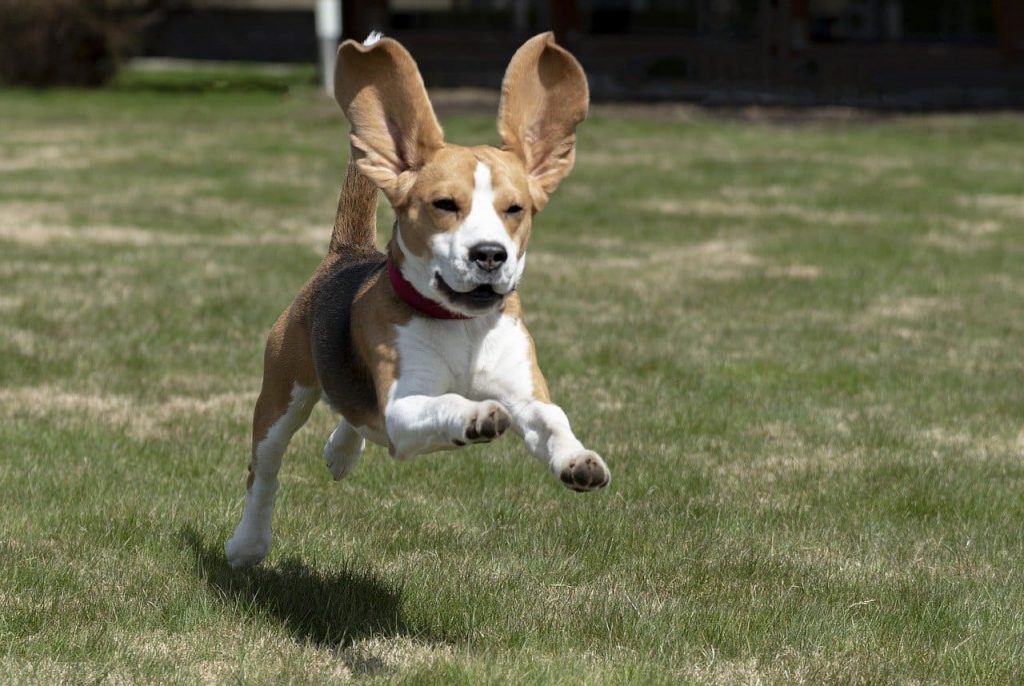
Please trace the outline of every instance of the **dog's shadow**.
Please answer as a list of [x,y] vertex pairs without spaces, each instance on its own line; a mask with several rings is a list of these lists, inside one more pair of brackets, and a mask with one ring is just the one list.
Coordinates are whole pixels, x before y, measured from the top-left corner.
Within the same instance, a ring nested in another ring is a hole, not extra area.
[[329,573],[312,570],[296,558],[288,558],[272,566],[243,571],[232,569],[227,563],[221,545],[208,543],[189,525],[181,533],[182,544],[194,556],[196,573],[227,603],[246,613],[273,617],[285,627],[299,643],[310,643],[323,647],[343,648],[362,638],[371,636],[382,637],[410,636],[429,640],[425,633],[407,624],[401,613],[401,590],[372,574],[345,569]]

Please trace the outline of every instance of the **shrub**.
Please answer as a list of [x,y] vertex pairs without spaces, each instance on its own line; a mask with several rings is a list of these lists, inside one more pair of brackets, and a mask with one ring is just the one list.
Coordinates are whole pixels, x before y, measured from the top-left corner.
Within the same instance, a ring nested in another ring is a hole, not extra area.
[[43,87],[62,85],[93,87],[103,85],[113,77],[120,61],[138,47],[138,38],[143,27],[180,2],[175,0],[0,0],[0,79],[10,84]]

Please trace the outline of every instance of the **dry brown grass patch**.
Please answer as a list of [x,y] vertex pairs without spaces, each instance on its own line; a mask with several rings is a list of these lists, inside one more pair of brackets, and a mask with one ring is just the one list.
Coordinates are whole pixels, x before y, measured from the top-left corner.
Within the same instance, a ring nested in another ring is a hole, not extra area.
[[946,315],[957,308],[957,303],[950,300],[936,297],[912,296],[899,296],[890,294],[882,296],[851,320],[850,325],[855,331],[862,332],[881,328],[892,333],[900,332],[900,338],[913,339],[916,335],[916,327],[926,320]]
[[[681,281],[694,278],[716,280],[725,280],[739,277],[744,271],[763,265],[763,260],[752,252],[750,241],[743,239],[717,239],[693,244],[669,245],[650,243],[629,243],[607,240],[601,243],[602,250],[607,247],[603,255],[588,257],[581,273],[597,270],[603,273],[620,272],[615,281],[640,288],[646,293],[657,292],[673,288]],[[530,262],[552,271],[559,269],[564,265],[564,257],[554,253],[536,252],[530,254]]]
[[352,671],[358,674],[392,673],[409,670],[414,667],[427,666],[448,658],[453,654],[450,646],[426,643],[407,637],[393,637],[387,638],[375,637],[358,641],[339,651],[338,656]]
[[[94,225],[72,226],[66,212],[53,203],[5,203],[0,206],[0,241],[36,247],[57,244],[86,244],[136,247],[238,247],[250,245],[305,245],[318,252],[326,252],[330,237],[330,227],[326,221],[318,223],[291,216],[281,221],[270,211],[252,221],[257,228],[252,231],[213,235],[194,233],[173,233],[145,227],[130,227],[98,224]],[[227,216],[237,217],[250,212],[239,206],[213,201],[216,205],[221,206]]]
[[844,210],[824,210],[793,204],[765,204],[725,198],[717,199],[697,199],[687,200],[657,198],[633,204],[639,209],[675,216],[754,220],[784,219],[829,226],[853,226],[874,225],[880,221],[878,216],[874,214]]
[[775,278],[784,278],[798,280],[813,280],[818,279],[821,275],[821,268],[812,265],[794,264],[790,264],[784,266],[772,267],[767,270],[767,276]]
[[1024,219],[1024,194],[983,194],[977,195],[960,196],[957,201],[961,206],[998,214],[1008,218],[1019,219]]
[[122,149],[81,145],[47,143],[28,146],[19,146],[13,149],[8,149],[0,158],[0,173],[13,173],[36,170],[57,171],[71,171],[89,169],[99,164],[121,162],[132,159],[135,153]]
[[158,403],[143,402],[125,395],[76,392],[68,391],[51,386],[32,386],[0,389],[0,413],[8,417],[26,417],[34,419],[52,419],[56,422],[99,422],[124,431],[134,438],[140,439],[165,437],[171,434],[176,424],[187,418],[217,416],[247,417],[255,401],[256,393],[224,393],[201,397],[177,396]]

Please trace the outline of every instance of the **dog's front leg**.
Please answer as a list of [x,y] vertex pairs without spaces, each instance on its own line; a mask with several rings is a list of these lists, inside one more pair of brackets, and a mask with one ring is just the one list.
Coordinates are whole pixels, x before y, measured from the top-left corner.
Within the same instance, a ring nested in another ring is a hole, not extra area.
[[424,453],[459,447],[471,443],[487,442],[501,435],[509,427],[511,420],[509,413],[500,403],[491,400],[476,402],[459,395],[449,393],[437,396],[411,395],[391,399],[386,406],[385,421],[393,457],[400,460]]
[[586,449],[573,433],[567,416],[560,407],[552,403],[536,399],[532,399],[516,406],[513,415],[514,430],[521,435],[527,448],[534,456],[548,464],[554,475],[570,489],[580,492],[596,490],[605,487],[610,481],[610,471],[602,459],[596,452]]

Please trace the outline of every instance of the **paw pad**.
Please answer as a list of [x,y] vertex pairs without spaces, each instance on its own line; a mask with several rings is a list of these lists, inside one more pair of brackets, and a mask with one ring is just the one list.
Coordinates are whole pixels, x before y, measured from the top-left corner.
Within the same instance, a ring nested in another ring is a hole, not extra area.
[[465,441],[453,440],[454,445],[463,445],[466,441],[475,443],[488,442],[502,435],[510,427],[511,420],[507,411],[499,404],[495,402],[481,403],[480,409],[468,419],[464,433]]
[[595,453],[589,451],[569,460],[569,461],[559,474],[559,479],[569,488],[577,492],[587,492],[605,487],[610,481],[610,473],[599,456]]

